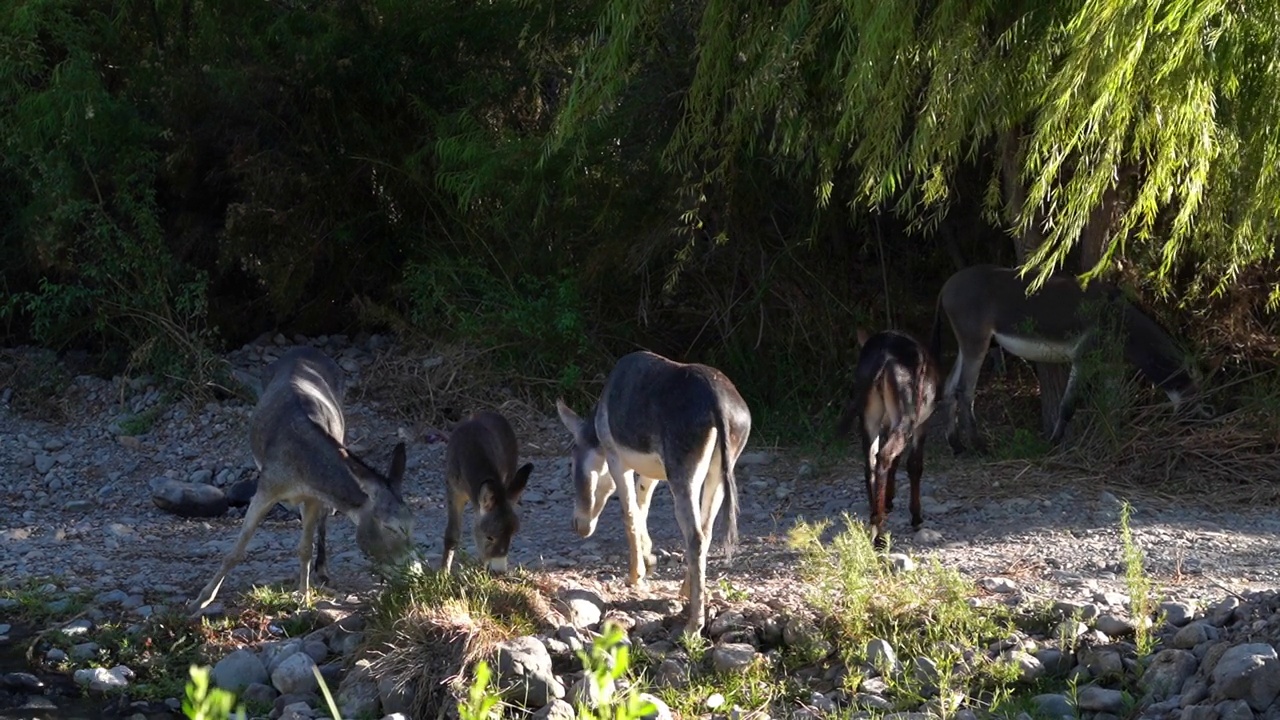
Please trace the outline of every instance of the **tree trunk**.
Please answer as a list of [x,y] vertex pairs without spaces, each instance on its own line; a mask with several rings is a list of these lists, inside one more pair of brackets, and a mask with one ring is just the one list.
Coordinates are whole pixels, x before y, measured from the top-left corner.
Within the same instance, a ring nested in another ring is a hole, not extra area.
[[[1026,200],[1026,192],[1020,177],[1023,154],[1019,127],[1006,134],[1001,144],[1001,165],[1005,202],[1005,215],[1011,225],[1020,212]],[[1069,374],[1069,365],[1057,363],[1034,363],[1040,390],[1042,431],[1045,437],[1050,437],[1056,424],[1060,406]],[[1014,238],[1015,251],[1019,265],[1025,262],[1028,256],[1044,242],[1038,210],[1036,221],[1031,223],[1025,230]]]

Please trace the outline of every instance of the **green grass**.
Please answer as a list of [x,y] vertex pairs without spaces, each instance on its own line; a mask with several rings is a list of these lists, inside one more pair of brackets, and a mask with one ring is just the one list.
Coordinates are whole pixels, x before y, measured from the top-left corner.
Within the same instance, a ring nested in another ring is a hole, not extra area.
[[138,413],[129,415],[118,423],[121,435],[130,436],[144,435],[150,431],[167,405],[163,401]]
[[1119,520],[1125,570],[1125,581],[1130,600],[1130,610],[1135,629],[1135,643],[1140,660],[1149,655],[1154,649],[1156,640],[1151,629],[1161,621],[1153,617],[1157,601],[1153,583],[1144,568],[1144,554],[1134,538],[1130,524],[1131,506],[1127,501],[1122,504]]
[[31,578],[12,586],[0,588],[0,599],[17,602],[16,607],[5,610],[7,621],[14,624],[37,625],[46,625],[69,620],[78,615],[85,607],[91,596],[88,592],[68,593],[53,582],[47,580]]
[[[985,706],[1010,702],[1019,683],[1017,668],[984,652],[984,648],[1016,631],[1014,613],[1002,605],[972,605],[973,583],[955,570],[941,566],[936,560],[921,562],[916,570],[896,573],[875,551],[864,525],[846,515],[843,529],[828,540],[824,537],[831,523],[798,523],[791,532],[790,543],[800,554],[800,577],[807,590],[807,600],[820,614],[821,627],[841,661],[850,669],[845,688],[854,692],[862,679],[854,670],[867,661],[868,642],[883,639],[893,648],[905,672],[882,674],[889,687],[887,699],[899,709],[913,708],[934,694],[926,686],[935,686],[940,697],[986,698]],[[926,657],[936,666],[937,677],[928,682],[911,671]]]

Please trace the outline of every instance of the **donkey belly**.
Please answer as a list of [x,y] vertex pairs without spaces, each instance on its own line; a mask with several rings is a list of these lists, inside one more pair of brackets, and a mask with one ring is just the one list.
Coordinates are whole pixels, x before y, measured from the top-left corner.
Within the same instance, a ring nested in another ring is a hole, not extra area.
[[625,467],[640,475],[659,480],[667,480],[666,471],[661,456],[655,453],[633,451],[619,446],[617,452],[618,457]]
[[994,337],[999,345],[1007,351],[1028,361],[1052,363],[1071,363],[1083,339],[1062,340],[1014,335],[996,332]]

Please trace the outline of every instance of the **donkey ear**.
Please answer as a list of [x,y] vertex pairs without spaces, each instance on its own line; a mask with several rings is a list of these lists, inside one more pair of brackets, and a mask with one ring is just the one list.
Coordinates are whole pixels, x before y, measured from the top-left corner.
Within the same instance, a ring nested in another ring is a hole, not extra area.
[[582,419],[560,399],[557,399],[557,409],[561,420],[564,425],[576,439],[580,437],[583,423]]
[[517,502],[527,485],[533,467],[533,463],[526,463],[518,469],[508,482],[507,487],[507,495],[509,502]]
[[869,333],[864,327],[858,327],[856,331],[857,341],[858,346],[860,347],[864,346],[869,338]]
[[493,481],[489,480],[482,483],[477,500],[479,508],[483,512],[489,512],[496,506],[497,500],[497,495],[494,490]]
[[404,442],[400,442],[394,447],[390,468],[388,474],[389,485],[394,489],[399,491],[403,483],[406,466],[406,450]]

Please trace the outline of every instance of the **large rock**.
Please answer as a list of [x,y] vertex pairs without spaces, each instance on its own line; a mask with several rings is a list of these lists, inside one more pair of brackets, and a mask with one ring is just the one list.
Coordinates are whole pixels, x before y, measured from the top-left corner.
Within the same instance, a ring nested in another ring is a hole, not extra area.
[[601,621],[605,604],[598,594],[586,589],[576,588],[563,591],[560,596],[560,600],[564,607],[567,618],[574,627],[585,628],[595,625]]
[[1222,654],[1212,671],[1213,691],[1216,697],[1231,700],[1245,700],[1253,710],[1264,711],[1280,694],[1280,659],[1272,646],[1264,643],[1251,643],[1232,647]]
[[742,643],[726,643],[712,648],[711,655],[712,664],[718,672],[727,673],[739,673],[746,672],[754,663],[758,655],[753,645]]
[[343,717],[377,717],[381,704],[378,685],[369,669],[371,662],[363,659],[358,661],[355,666],[340,682],[336,696],[336,701]]
[[544,644],[534,636],[524,636],[498,644],[496,649],[499,683],[505,697],[535,709],[545,706],[553,699],[563,699],[566,693],[565,687],[553,672],[551,657]]
[[161,509],[181,517],[198,518],[220,517],[226,513],[228,506],[227,498],[221,489],[211,485],[200,484],[159,477],[151,481],[152,499],[155,505]]
[[283,660],[271,675],[272,684],[284,695],[301,694],[315,692],[319,686],[315,672],[316,664],[310,656],[301,652],[295,652]]
[[1159,652],[1152,659],[1150,664],[1139,680],[1138,686],[1151,701],[1159,702],[1179,693],[1184,684],[1196,671],[1198,663],[1194,655],[1186,650],[1178,649],[1167,649]]
[[1124,708],[1125,702],[1124,694],[1120,690],[1116,690],[1093,685],[1089,685],[1078,689],[1077,702],[1079,708],[1083,710],[1116,714],[1120,714]]
[[212,671],[213,682],[219,687],[239,695],[251,684],[266,684],[269,680],[269,674],[261,659],[252,650],[240,649],[224,657],[216,663]]

